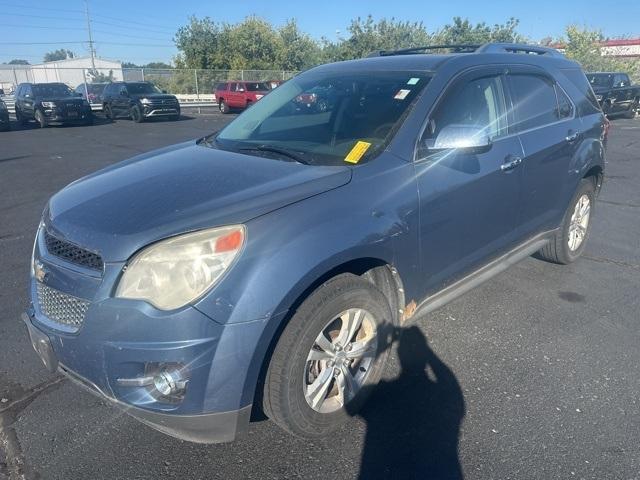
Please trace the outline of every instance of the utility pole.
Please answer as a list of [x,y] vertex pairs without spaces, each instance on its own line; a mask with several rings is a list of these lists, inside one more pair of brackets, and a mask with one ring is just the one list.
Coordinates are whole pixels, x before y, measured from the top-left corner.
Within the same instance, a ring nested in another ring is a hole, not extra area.
[[95,50],[93,41],[92,36],[91,25],[89,13],[88,0],[84,0],[85,5],[85,9],[87,24],[89,40],[89,47],[93,72],[91,73],[96,74],[95,59]]

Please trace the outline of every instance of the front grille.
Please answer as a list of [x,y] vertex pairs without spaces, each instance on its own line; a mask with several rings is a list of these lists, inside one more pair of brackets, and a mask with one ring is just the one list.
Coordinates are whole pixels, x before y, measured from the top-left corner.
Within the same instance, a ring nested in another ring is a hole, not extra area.
[[173,108],[177,107],[178,103],[176,100],[168,99],[164,99],[166,100],[150,100],[148,104],[148,106],[156,108],[165,107],[169,108]]
[[41,312],[51,321],[78,330],[82,324],[87,310],[89,306],[89,302],[66,294],[50,287],[40,282],[36,282],[38,302]]
[[89,251],[68,242],[61,240],[45,231],[44,233],[46,246],[49,253],[75,264],[92,269],[99,270],[103,270],[103,261],[100,255]]

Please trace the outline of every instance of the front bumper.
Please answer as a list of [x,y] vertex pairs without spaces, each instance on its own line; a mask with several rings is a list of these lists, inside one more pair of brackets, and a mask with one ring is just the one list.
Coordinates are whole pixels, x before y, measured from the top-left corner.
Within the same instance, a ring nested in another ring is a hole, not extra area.
[[56,108],[48,109],[43,110],[44,115],[48,123],[62,123],[85,122],[91,119],[93,115],[91,109],[89,108],[79,110],[75,110]]
[[179,106],[163,106],[143,105],[143,116],[146,118],[158,117],[171,116],[180,116],[180,110]]

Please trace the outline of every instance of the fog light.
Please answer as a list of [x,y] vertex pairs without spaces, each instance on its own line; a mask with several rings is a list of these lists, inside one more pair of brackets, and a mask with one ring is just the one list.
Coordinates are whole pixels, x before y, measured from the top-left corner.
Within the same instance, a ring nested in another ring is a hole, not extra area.
[[165,370],[157,374],[153,378],[153,384],[155,388],[161,395],[166,396],[175,395],[184,392],[186,385],[186,381],[179,370],[175,369],[168,370]]

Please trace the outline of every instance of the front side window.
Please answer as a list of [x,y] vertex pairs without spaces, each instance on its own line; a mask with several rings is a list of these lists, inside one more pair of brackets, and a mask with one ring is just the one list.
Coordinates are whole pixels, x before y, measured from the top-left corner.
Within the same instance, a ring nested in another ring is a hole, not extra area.
[[501,76],[493,75],[467,81],[463,81],[456,85],[448,91],[430,118],[421,139],[421,144],[428,148],[434,147],[438,136],[447,128],[455,128],[459,131],[475,135],[479,133],[493,140],[507,133],[506,108]]
[[270,90],[269,86],[267,83],[263,82],[247,82],[245,85],[246,90],[249,91],[265,91]]
[[346,162],[362,163],[371,158],[389,142],[396,128],[410,109],[414,101],[431,78],[423,72],[311,71],[292,79],[270,93],[228,125],[216,138],[216,145],[221,148],[257,155],[277,157],[278,153],[287,152],[290,160],[294,158],[305,163],[328,165],[342,164]]
[[516,120],[515,127],[516,131],[522,131],[542,126],[553,123],[559,120],[558,109],[556,94],[553,82],[545,77],[537,75],[527,74],[515,74],[510,76],[510,82],[513,99],[512,97]]

